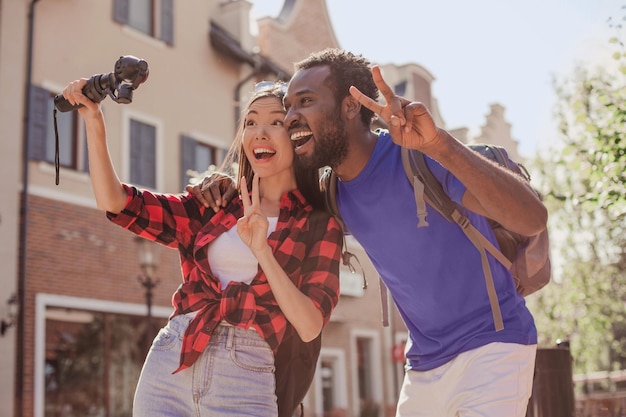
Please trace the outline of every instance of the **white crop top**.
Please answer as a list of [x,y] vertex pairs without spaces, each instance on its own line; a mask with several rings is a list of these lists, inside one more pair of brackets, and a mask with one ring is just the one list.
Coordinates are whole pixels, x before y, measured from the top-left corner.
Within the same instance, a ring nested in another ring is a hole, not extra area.
[[[219,278],[223,290],[231,281],[242,282],[250,285],[258,270],[258,261],[247,246],[242,241],[237,232],[237,224],[228,231],[222,234],[213,241],[208,247],[208,261],[211,267],[212,272]],[[268,235],[276,229],[278,217],[268,217],[269,226],[268,229]]]

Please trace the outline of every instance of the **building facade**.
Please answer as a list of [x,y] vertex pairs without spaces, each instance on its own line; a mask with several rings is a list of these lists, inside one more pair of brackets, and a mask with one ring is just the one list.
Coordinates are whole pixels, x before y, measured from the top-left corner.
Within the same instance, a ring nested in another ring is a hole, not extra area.
[[[220,163],[234,136],[240,103],[245,101],[255,82],[290,78],[293,63],[315,50],[338,46],[323,0],[286,0],[279,16],[260,19],[258,36],[250,32],[250,2],[242,0],[213,0],[198,2],[107,0],[100,1],[0,0],[0,86],[1,172],[0,231],[6,242],[0,249],[1,274],[0,313],[4,325],[0,341],[0,416],[30,417],[59,416],[131,416],[133,391],[149,341],[171,313],[171,296],[181,280],[177,253],[151,244],[152,257],[158,261],[156,269],[141,269],[140,246],[130,234],[110,224],[97,208],[89,181],[84,131],[76,112],[53,112],[55,98],[71,79],[111,73],[122,56],[147,61],[150,75],[132,91],[131,103],[124,104],[118,90],[103,100],[111,157],[122,180],[161,192],[181,193],[193,174]],[[402,377],[402,348],[407,335],[395,308],[390,308],[389,327],[382,327],[377,273],[358,244],[348,238],[348,246],[358,257],[363,270],[342,270],[342,297],[330,323],[324,331],[322,350],[314,383],[304,402],[309,414],[319,416],[392,416]],[[418,64],[383,67],[387,78],[399,93],[428,103],[438,121],[445,126],[430,88],[434,77]],[[361,287],[365,278],[369,284],[366,290]]]

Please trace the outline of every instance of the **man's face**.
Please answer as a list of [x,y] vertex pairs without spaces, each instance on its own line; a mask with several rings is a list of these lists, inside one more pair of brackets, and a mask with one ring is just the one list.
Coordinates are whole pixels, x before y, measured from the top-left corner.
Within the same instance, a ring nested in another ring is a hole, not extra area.
[[287,112],[285,123],[296,153],[303,164],[310,168],[320,168],[324,166],[336,167],[345,159],[348,150],[347,133],[340,106],[335,102],[334,92],[324,82],[330,74],[330,69],[325,65],[298,71],[291,79],[284,101]]

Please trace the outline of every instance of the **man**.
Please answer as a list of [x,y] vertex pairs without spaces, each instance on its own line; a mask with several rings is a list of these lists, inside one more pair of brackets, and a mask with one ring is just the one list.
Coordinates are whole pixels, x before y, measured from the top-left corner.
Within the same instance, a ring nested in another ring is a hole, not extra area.
[[[531,393],[537,338],[534,322],[507,269],[488,256],[505,328],[496,332],[479,253],[456,223],[449,222],[432,207],[428,207],[428,227],[417,228],[415,193],[402,168],[400,146],[421,150],[427,157],[427,163],[446,191],[477,229],[495,243],[487,218],[493,219],[508,229],[526,236],[538,234],[547,226],[547,210],[530,188],[514,174],[474,152],[436,125],[425,106],[396,96],[383,79],[379,69],[360,56],[339,49],[329,49],[311,55],[297,64],[284,101],[287,112],[285,123],[300,161],[311,167],[330,166],[338,176],[337,201],[340,213],[348,229],[364,248],[389,290],[409,331],[406,372],[397,408],[397,416],[481,417],[524,416]],[[373,132],[369,128],[375,113],[382,118],[390,129]],[[376,103],[379,90],[387,104]]]

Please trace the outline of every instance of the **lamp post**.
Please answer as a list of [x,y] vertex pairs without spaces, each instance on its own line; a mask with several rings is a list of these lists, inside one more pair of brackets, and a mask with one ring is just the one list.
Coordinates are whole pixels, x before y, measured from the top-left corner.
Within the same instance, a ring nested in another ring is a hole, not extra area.
[[154,251],[154,244],[148,240],[138,237],[137,236],[136,241],[138,245],[138,258],[141,270],[141,274],[137,278],[140,283],[145,289],[145,296],[147,309],[146,322],[146,333],[145,337],[146,351],[148,351],[151,344],[151,339],[153,335],[152,322],[152,311],[153,289],[159,284],[160,280],[155,277],[157,266]]

